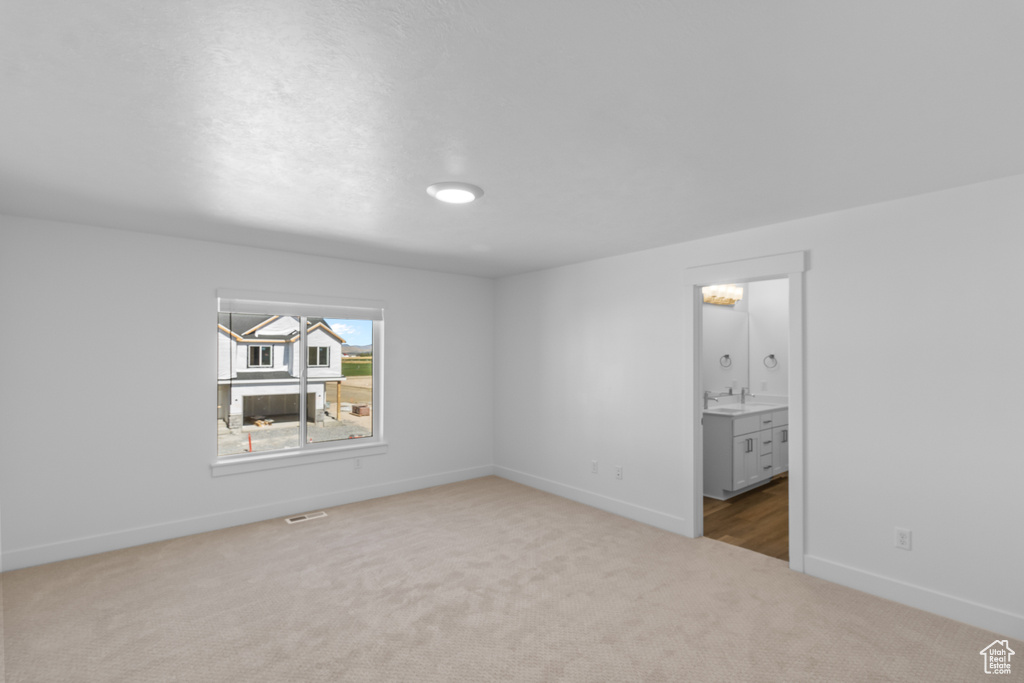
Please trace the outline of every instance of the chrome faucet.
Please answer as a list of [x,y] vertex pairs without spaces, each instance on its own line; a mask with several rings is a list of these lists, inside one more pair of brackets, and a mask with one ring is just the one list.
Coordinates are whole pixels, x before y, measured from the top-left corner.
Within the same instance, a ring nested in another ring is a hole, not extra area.
[[704,392],[704,409],[707,410],[709,406],[709,401],[713,401],[718,402],[718,398],[712,395],[712,393],[709,389]]
[[747,397],[753,398],[755,397],[749,390],[748,388],[744,387],[741,390],[741,404],[745,404]]

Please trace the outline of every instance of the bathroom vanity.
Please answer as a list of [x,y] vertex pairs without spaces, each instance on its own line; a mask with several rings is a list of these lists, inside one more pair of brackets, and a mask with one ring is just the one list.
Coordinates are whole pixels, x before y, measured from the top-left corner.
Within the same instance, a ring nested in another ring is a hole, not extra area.
[[734,403],[707,409],[703,413],[704,459],[704,496],[724,500],[769,482],[773,475],[788,471],[788,408],[782,405]]

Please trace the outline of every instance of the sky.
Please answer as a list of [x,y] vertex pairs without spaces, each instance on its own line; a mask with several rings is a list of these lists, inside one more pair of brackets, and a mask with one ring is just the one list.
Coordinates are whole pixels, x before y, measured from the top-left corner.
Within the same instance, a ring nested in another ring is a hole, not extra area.
[[325,320],[332,330],[343,338],[347,344],[359,346],[368,345],[372,344],[372,321],[368,320],[356,320],[325,318]]

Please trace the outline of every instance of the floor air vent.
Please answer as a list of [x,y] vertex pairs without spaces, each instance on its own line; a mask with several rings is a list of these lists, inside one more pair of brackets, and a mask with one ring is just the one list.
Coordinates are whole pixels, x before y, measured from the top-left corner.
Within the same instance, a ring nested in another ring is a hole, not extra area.
[[289,524],[293,524],[327,516],[325,511],[318,511],[287,518],[285,521]]

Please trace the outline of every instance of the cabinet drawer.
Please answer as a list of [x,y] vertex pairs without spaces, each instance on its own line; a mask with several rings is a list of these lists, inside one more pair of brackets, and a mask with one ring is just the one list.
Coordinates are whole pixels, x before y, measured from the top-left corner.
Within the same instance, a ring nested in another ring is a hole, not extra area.
[[787,410],[775,411],[772,413],[773,421],[772,427],[775,428],[788,425],[788,408]]
[[773,430],[767,429],[759,432],[755,435],[757,439],[757,447],[759,455],[768,455],[770,456],[773,451]]
[[773,458],[771,453],[763,454],[758,458],[758,470],[761,478],[768,478],[772,476],[773,472]]
[[746,416],[733,418],[733,435],[737,436],[757,431],[763,428],[761,424],[761,415],[750,415]]

